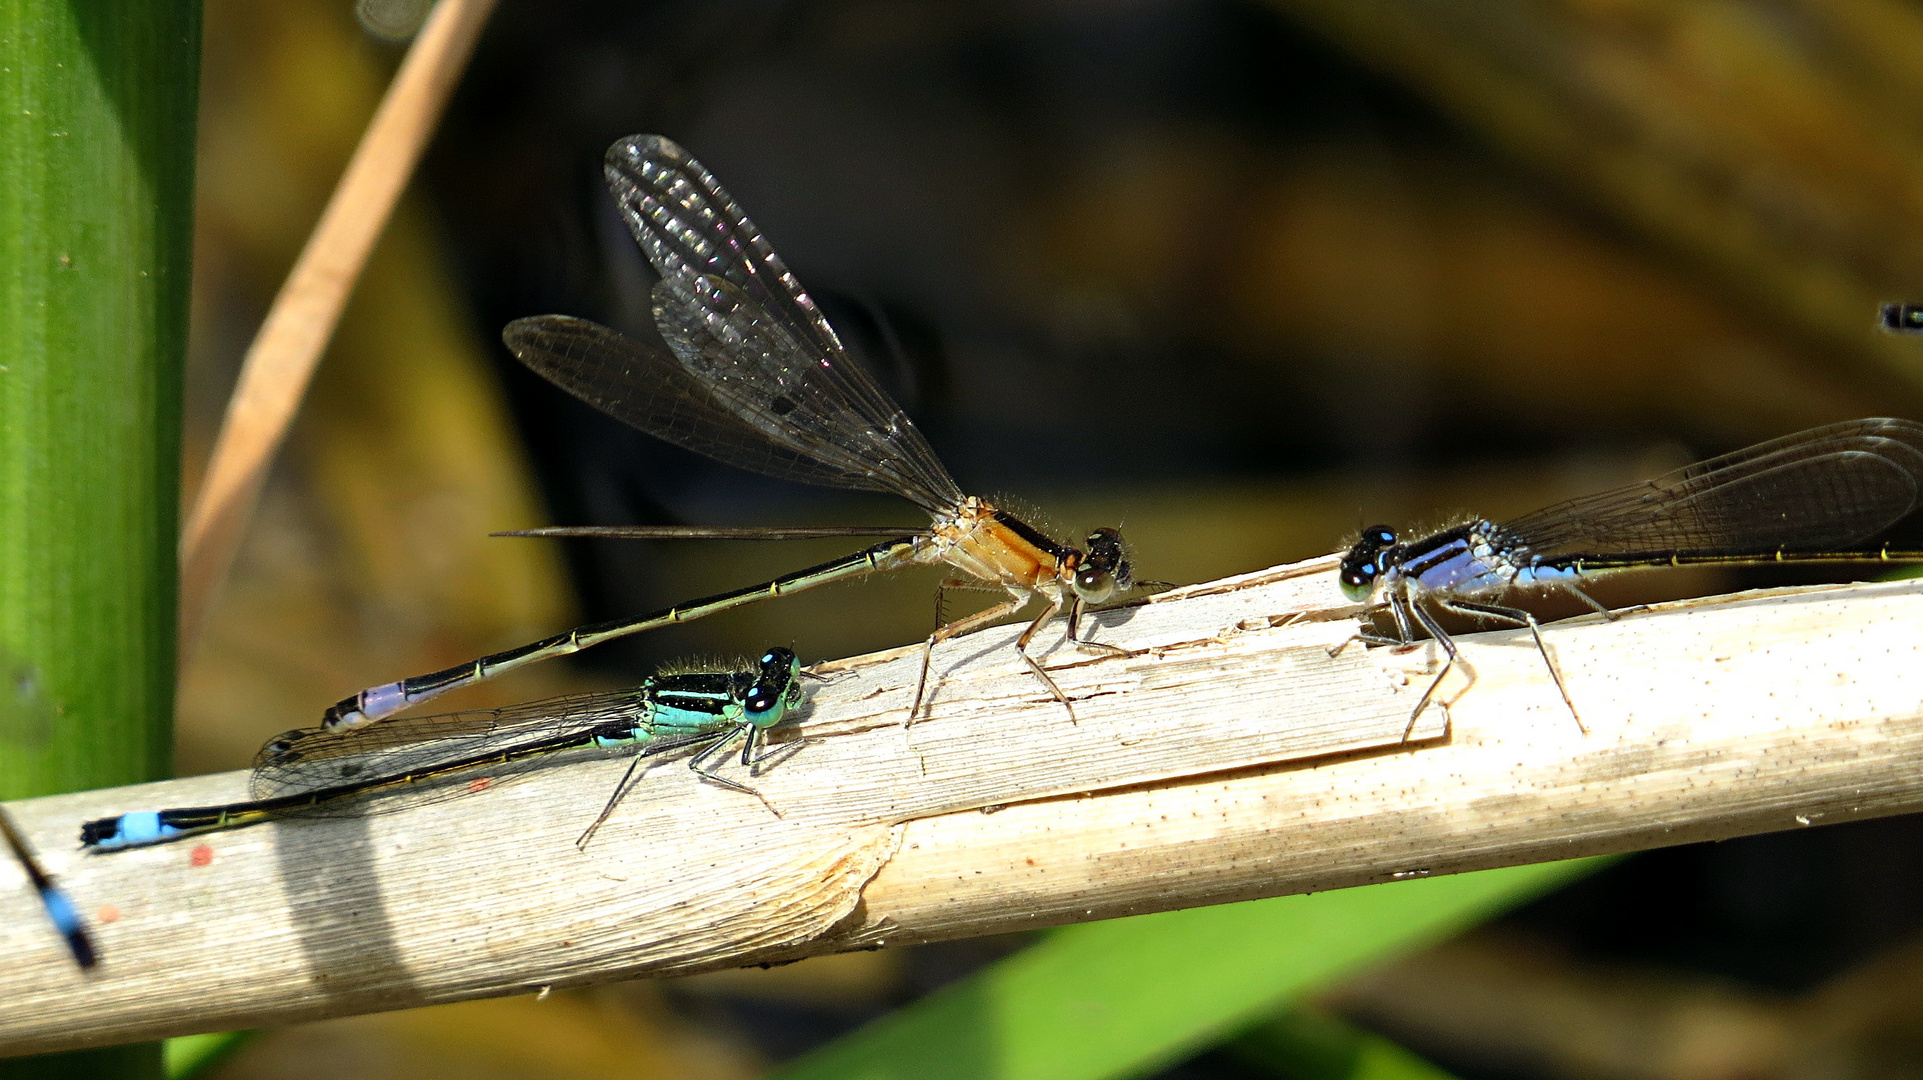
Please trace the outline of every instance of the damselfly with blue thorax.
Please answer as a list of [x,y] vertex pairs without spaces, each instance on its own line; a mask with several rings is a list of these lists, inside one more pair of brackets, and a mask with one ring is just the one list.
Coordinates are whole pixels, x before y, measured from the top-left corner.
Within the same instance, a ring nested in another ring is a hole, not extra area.
[[[1615,614],[1582,590],[1582,582],[1602,572],[1670,566],[1799,562],[1923,562],[1923,547],[1878,539],[1923,505],[1923,425],[1903,419],[1869,418],[1811,429],[1688,466],[1658,478],[1566,501],[1500,524],[1480,519],[1405,542],[1386,524],[1368,527],[1340,561],[1341,586],[1351,599],[1368,604],[1361,640],[1408,646],[1418,626],[1442,646],[1448,659],[1415,706],[1411,726],[1459,659],[1459,648],[1428,608],[1528,629],[1571,714],[1581,718],[1542,637],[1538,618],[1524,609],[1491,602],[1517,590],[1562,591],[1580,599],[1607,618]],[[1372,615],[1386,607],[1393,618],[1394,637],[1369,630]]]

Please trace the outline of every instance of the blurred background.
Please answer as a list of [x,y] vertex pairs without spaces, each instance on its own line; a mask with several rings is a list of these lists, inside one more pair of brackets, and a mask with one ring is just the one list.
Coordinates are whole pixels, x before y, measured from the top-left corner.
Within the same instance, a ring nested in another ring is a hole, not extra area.
[[[615,137],[660,131],[688,146],[744,205],[857,351],[901,399],[960,482],[1069,537],[1119,523],[1142,575],[1185,583],[1330,552],[1364,523],[1431,526],[1465,510],[1498,518],[1815,424],[1872,414],[1923,417],[1923,340],[1878,333],[1877,303],[1923,297],[1923,7],[1892,0],[1516,0],[1060,0],[1023,4],[909,0],[503,1],[421,172],[356,294],[181,688],[178,761],[182,773],[245,767],[259,743],[360,687],[444,666],[583,621],[637,613],[831,557],[849,546],[489,540],[488,531],[545,524],[917,523],[911,507],[775,482],[726,468],[624,429],[516,367],[496,336],[511,318],[557,311],[630,327],[647,320],[643,263],[604,190],[598,163]],[[1895,819],[1650,853],[1330,993],[1322,1005],[1466,1077],[1923,1076],[1923,828]],[[221,1077],[750,1077],[1023,945],[995,938],[829,958],[778,968],[325,1022],[269,1033],[223,1065]],[[426,9],[418,0],[208,0],[186,464],[190,499],[244,351]],[[490,684],[457,706],[632,683],[658,660],[791,644],[810,661],[916,641],[932,627],[933,570],[822,590],[638,638]],[[1671,572],[1611,580],[1599,595],[1618,604],[1810,578]],[[1213,1050],[1164,1074],[1195,1078],[1275,1075]]]

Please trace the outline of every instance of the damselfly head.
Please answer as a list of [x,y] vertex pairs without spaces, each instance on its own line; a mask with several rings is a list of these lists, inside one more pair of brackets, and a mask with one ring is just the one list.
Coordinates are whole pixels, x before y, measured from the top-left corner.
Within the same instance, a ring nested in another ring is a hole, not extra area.
[[792,651],[781,647],[771,647],[759,660],[759,674],[742,701],[742,707],[749,721],[761,728],[772,727],[784,718],[787,710],[799,703],[799,660]]
[[1366,602],[1373,592],[1375,584],[1383,569],[1382,554],[1397,543],[1396,531],[1386,525],[1375,525],[1362,530],[1360,537],[1343,557],[1339,569],[1340,585],[1345,596],[1358,603]]
[[1073,590],[1083,602],[1101,602],[1133,587],[1132,568],[1118,529],[1103,527],[1092,531],[1086,539],[1087,550],[1074,575]]

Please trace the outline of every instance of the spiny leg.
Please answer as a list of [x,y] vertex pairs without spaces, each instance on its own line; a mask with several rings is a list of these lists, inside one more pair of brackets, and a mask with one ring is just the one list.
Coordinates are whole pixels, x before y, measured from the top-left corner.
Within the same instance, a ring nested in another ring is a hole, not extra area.
[[1015,648],[1034,674],[1041,680],[1051,693],[1068,711],[1071,722],[1078,724],[1071,702],[1040,663],[1029,654],[1027,646],[1043,624],[1063,609],[1064,601],[1058,597],[1052,600],[1047,608],[1029,626],[1016,641]]
[[916,689],[908,717],[904,724],[904,729],[911,727],[915,720],[923,700],[928,676],[932,660],[932,649],[936,640],[935,636],[945,624],[945,598],[947,589],[965,587],[968,583],[959,579],[947,578],[938,584],[935,594],[934,611],[936,631],[924,641]]
[[[761,765],[784,759],[812,740],[805,738],[797,739],[779,746],[770,747],[762,754],[755,754],[756,747],[766,746],[768,731],[750,723],[743,725],[748,729],[748,738],[744,741],[739,760],[742,767],[752,775],[758,775],[758,770]],[[711,777],[719,782],[721,778]]]
[[1105,655],[1126,657],[1130,654],[1126,648],[1079,637],[1078,626],[1086,604],[1078,595],[1069,601],[1067,640],[1080,650],[1086,652],[1097,652]]
[[[1349,643],[1360,640],[1368,644],[1386,646],[1407,646],[1413,644],[1413,634],[1407,618],[1398,602],[1400,594],[1400,582],[1392,582],[1384,589],[1385,601],[1367,608],[1358,617],[1358,628],[1356,632],[1328,651],[1330,658],[1336,657]],[[1374,616],[1385,607],[1389,608],[1394,618],[1398,637],[1393,637],[1373,631]]]
[[803,737],[775,746],[768,747],[764,753],[749,759],[744,755],[743,763],[751,776],[758,776],[763,766],[771,766],[787,759],[809,744],[817,740],[811,738]]
[[719,758],[732,742],[744,736],[744,753],[751,755],[757,740],[759,729],[748,723],[743,723],[730,730],[726,735],[702,749],[687,760],[687,768],[703,781],[746,794],[758,794],[751,788],[726,778],[712,771],[709,758]]
[[716,757],[737,737],[743,737],[741,760],[744,766],[751,766],[756,759],[754,752],[765,733],[752,723],[743,722],[722,739],[693,756],[688,763],[690,770],[703,780],[731,790],[754,796],[777,818],[782,816],[758,789],[727,779],[713,771],[708,759]]
[[[937,643],[994,621],[1018,610],[1029,602],[1030,596],[1011,592],[1011,599],[953,623],[940,626],[925,640],[915,695],[904,728],[912,726],[923,702],[932,659],[932,650]],[[952,581],[943,582],[942,588],[963,586],[972,583]]]
[[665,751],[705,741],[709,744],[699,752],[703,755],[719,744],[724,744],[732,739],[736,733],[732,731],[709,739],[698,739],[680,741],[665,745],[657,744],[653,745],[643,744],[632,757],[629,765],[601,812],[576,840],[576,848],[584,851],[588,842],[594,834],[612,815],[615,809],[639,780],[638,774],[644,761]]
[[615,808],[635,782],[636,774],[647,754],[638,752],[631,759],[628,767],[601,811],[585,830],[576,838],[576,848],[583,851],[594,834],[603,823],[610,818]]
[[1383,646],[1401,646],[1411,644],[1410,640],[1391,637],[1366,628],[1369,624],[1364,622],[1359,629],[1337,645],[1327,650],[1328,657],[1335,658],[1352,642],[1361,641],[1367,644]]
[[1398,636],[1397,644],[1406,646],[1414,643],[1414,636],[1410,621],[1408,608],[1413,607],[1413,602],[1407,597],[1406,584],[1391,590],[1388,594],[1389,607],[1393,616]]
[[1458,662],[1458,649],[1453,640],[1435,619],[1422,609],[1419,604],[1400,593],[1390,593],[1391,608],[1396,611],[1399,626],[1407,628],[1407,617],[1412,616],[1446,652],[1447,660],[1415,706],[1403,736],[1404,741],[1411,737],[1420,713],[1431,701],[1443,680]]
[[1438,600],[1439,605],[1457,613],[1506,621],[1518,626],[1526,626],[1530,631],[1540,654],[1556,686],[1580,731],[1587,735],[1588,730],[1577,710],[1556,665],[1548,653],[1537,618],[1527,610],[1460,600]]

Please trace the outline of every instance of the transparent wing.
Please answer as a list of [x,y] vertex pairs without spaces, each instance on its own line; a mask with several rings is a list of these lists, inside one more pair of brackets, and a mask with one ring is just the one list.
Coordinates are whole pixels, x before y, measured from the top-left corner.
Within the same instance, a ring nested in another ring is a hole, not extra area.
[[872,486],[895,492],[935,513],[954,504],[955,499],[912,474],[895,433],[875,429],[870,418],[844,400],[810,385],[815,363],[796,350],[794,340],[752,307],[737,288],[711,274],[687,281],[665,279],[654,286],[654,315],[663,338],[710,393],[771,442],[849,472],[864,475]]
[[671,353],[590,321],[561,315],[546,315],[516,320],[503,329],[503,341],[522,363],[581,400],[637,429],[723,463],[783,479],[840,488],[906,494],[897,486],[873,475],[869,466],[854,464],[838,449],[827,459],[796,440],[772,436],[769,427],[753,426],[720,402],[710,388],[694,378]]
[[653,294],[657,324],[688,372],[749,426],[768,433],[781,428],[792,449],[812,453],[841,467],[860,467],[874,474],[875,484],[932,510],[946,509],[962,499],[960,491],[908,417],[846,351],[824,316],[756,227],[707,170],[669,139],[646,135],[619,140],[604,159],[607,180],[628,225],[662,279]]
[[1766,554],[1776,551],[1848,550],[1895,524],[1923,502],[1923,426],[1907,420],[1876,418],[1819,427],[1685,467],[1660,478],[1564,502],[1506,522],[1501,526],[1536,559],[1553,560],[1586,554],[1693,553]]
[[339,734],[318,727],[288,732],[269,743],[257,756],[251,783],[253,797],[262,800],[327,792],[343,786],[390,779],[391,783],[281,812],[283,816],[343,817],[385,812],[491,789],[536,771],[574,761],[670,751],[717,735],[608,748],[583,746],[528,753],[518,751],[587,736],[598,727],[632,725],[645,711],[647,691],[634,689],[606,693],[547,699],[504,708],[395,720]]
[[865,537],[901,537],[925,534],[925,530],[913,526],[885,527],[848,526],[800,527],[612,526],[559,526],[492,532],[492,537],[585,537],[619,539],[721,539],[757,541]]

